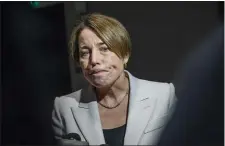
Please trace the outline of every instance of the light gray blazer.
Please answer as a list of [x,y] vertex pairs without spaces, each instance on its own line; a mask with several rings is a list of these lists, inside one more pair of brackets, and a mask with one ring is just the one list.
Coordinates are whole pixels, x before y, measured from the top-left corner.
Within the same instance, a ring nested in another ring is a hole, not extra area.
[[[129,104],[127,126],[124,141],[124,145],[154,145],[156,144],[160,134],[165,126],[173,110],[175,103],[176,99],[175,94],[175,90],[173,84],[163,83],[148,81],[136,78],[127,71],[126,71],[129,77],[130,85],[130,95]],[[56,97],[54,104],[54,108],[52,113],[53,127],[54,133],[56,139],[61,139],[62,135],[70,133],[76,133],[80,135],[82,141],[87,141],[91,145],[96,145],[105,144],[105,141],[102,128],[98,109],[98,105],[96,101],[96,96],[91,88],[86,88],[64,96],[60,97]]]

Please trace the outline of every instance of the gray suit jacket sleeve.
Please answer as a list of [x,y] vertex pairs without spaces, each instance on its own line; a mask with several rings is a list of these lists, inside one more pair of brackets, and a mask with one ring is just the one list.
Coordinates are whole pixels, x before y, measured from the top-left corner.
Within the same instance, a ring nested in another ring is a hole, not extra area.
[[61,139],[63,134],[63,127],[62,120],[60,115],[58,103],[57,100],[58,102],[58,98],[57,96],[54,102],[54,107],[52,113],[52,124],[54,135],[56,140],[59,139]]
[[58,97],[56,97],[54,103],[54,107],[52,113],[52,124],[54,135],[56,142],[57,145],[64,146],[74,146],[72,145],[87,146],[88,144],[88,143],[84,141],[80,141],[74,140],[64,139],[62,138],[65,132],[64,131],[63,123],[62,121],[62,117],[60,113],[60,102]]

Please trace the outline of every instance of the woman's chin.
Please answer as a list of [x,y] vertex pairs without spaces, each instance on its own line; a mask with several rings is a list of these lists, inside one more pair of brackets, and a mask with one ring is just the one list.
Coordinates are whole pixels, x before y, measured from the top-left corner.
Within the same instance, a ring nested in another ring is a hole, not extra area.
[[109,84],[108,83],[95,81],[96,82],[92,82],[92,85],[96,87],[96,88],[100,88],[107,87]]

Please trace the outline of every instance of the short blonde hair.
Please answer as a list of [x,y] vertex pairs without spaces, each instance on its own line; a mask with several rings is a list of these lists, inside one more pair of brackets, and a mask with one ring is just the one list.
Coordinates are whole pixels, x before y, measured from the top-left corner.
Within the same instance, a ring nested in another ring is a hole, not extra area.
[[130,37],[127,31],[123,25],[117,20],[114,18],[97,13],[93,13],[91,14],[85,15],[79,24],[73,29],[69,43],[69,52],[73,59],[79,64],[79,52],[78,39],[81,31],[85,28],[89,28],[96,33],[97,36],[109,47],[110,51],[114,52],[119,57],[124,59],[126,56],[128,60],[131,54],[131,42]]

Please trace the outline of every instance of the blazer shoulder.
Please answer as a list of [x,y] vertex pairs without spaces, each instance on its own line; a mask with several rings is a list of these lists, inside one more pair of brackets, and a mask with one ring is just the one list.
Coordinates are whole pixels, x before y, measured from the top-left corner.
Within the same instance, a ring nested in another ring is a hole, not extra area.
[[155,110],[153,117],[160,117],[164,115],[171,114],[172,114],[177,101],[177,99],[175,95],[175,88],[173,84],[172,83],[160,82],[150,81],[144,80],[140,80],[139,87],[140,87],[139,89],[140,91],[138,93],[146,95],[152,99],[149,101],[156,101],[154,108],[155,106],[154,112]]
[[142,93],[150,95],[153,98],[158,98],[156,99],[162,103],[167,103],[170,107],[176,100],[175,92],[175,88],[173,84],[174,83],[159,82],[153,81],[149,81],[141,79],[139,79],[139,93]]
[[141,79],[137,79],[139,80],[139,86],[141,86],[141,90],[142,89],[146,91],[150,91],[153,92],[153,91],[157,93],[163,93],[161,92],[165,93],[170,94],[168,93],[172,94],[170,93],[174,94],[175,92],[175,88],[173,84],[173,83],[162,82],[150,81]]
[[55,108],[59,108],[60,109],[65,108],[65,106],[70,107],[77,107],[80,101],[81,97],[81,93],[82,89],[78,90],[69,94],[61,96],[55,98],[54,102],[54,106]]

